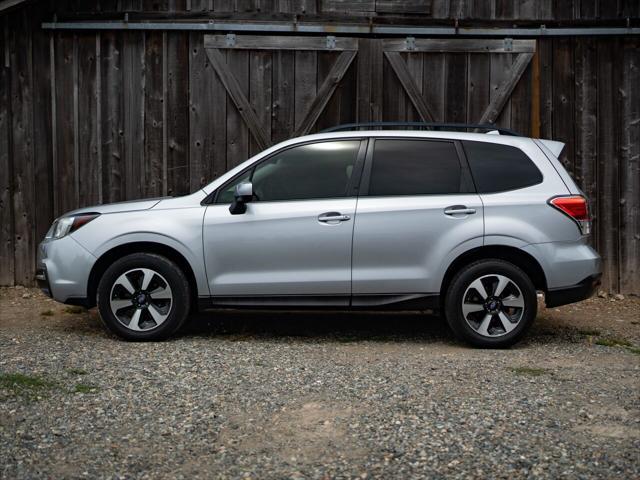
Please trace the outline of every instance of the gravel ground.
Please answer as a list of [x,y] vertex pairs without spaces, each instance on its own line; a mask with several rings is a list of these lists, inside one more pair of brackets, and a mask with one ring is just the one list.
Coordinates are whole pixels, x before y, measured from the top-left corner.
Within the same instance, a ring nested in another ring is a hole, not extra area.
[[96,312],[57,305],[35,290],[0,288],[0,478],[367,478],[451,477],[640,478],[640,299],[596,298],[578,305],[542,311],[527,339],[511,350],[474,350],[457,343],[439,318],[413,314],[276,312],[255,313],[220,311],[193,319],[181,335],[165,343],[136,344],[119,341],[104,332]]

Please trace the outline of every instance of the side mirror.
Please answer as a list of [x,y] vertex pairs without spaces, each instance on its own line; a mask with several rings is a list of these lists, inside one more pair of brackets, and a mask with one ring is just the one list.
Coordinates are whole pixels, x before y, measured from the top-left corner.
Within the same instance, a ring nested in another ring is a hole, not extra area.
[[253,198],[253,188],[251,182],[243,182],[236,185],[234,195],[234,200],[229,208],[230,213],[234,215],[240,214],[244,214],[246,211],[246,203],[250,202]]

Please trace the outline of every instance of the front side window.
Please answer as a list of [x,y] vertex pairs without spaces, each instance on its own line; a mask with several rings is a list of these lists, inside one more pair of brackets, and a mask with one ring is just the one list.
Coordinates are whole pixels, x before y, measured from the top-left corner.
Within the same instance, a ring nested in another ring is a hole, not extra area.
[[512,146],[485,142],[463,141],[464,148],[478,193],[492,193],[523,188],[541,183],[543,178],[541,173],[529,157],[520,149]]
[[375,142],[368,194],[372,196],[405,195],[427,195],[461,193],[469,191],[466,177],[463,173],[455,146],[453,142],[445,141],[394,139],[379,139]]
[[263,202],[276,201],[337,198],[346,196],[349,184],[360,146],[360,140],[346,140],[307,144],[293,147],[277,153],[223,187],[215,203],[232,203],[235,186],[239,183],[250,181],[253,185],[254,200]]

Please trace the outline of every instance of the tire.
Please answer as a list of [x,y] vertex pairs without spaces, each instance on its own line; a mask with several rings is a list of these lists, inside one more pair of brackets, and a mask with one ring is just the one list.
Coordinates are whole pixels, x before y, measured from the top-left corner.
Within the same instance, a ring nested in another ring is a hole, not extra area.
[[475,262],[465,267],[454,276],[447,290],[445,300],[445,313],[448,324],[458,338],[474,346],[484,348],[506,348],[519,341],[530,327],[537,314],[537,299],[535,287],[526,273],[512,263],[498,259],[487,259]]
[[97,291],[98,295],[97,302],[102,320],[109,330],[123,339],[134,341],[152,341],[165,339],[177,331],[183,324],[189,315],[191,300],[189,283],[184,273],[174,262],[160,255],[147,253],[134,253],[119,259],[107,269],[100,280]]

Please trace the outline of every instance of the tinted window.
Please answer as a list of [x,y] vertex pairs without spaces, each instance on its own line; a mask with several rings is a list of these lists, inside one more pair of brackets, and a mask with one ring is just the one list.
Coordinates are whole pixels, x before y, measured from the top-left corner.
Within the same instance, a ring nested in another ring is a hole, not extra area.
[[468,159],[475,184],[479,193],[487,193],[511,190],[527,187],[540,183],[543,178],[541,173],[527,155],[521,150],[512,146],[481,142],[464,141],[463,145]]
[[277,201],[345,197],[360,145],[360,140],[348,140],[346,141],[323,142],[290,148],[274,155],[258,165],[251,171],[236,179],[225,187],[218,197],[217,203],[230,203],[233,199],[233,195],[236,184],[246,181],[252,182],[256,201]]
[[464,182],[459,159],[453,142],[416,140],[390,140],[375,140],[373,160],[369,186],[369,195],[375,196],[386,195],[421,195],[459,193],[466,190],[462,186]]

